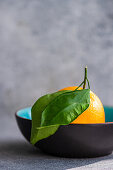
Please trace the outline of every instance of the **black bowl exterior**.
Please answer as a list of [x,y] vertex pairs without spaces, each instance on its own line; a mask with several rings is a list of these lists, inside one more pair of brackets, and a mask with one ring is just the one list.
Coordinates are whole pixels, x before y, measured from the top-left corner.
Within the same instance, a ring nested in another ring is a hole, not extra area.
[[[113,124],[111,123],[107,123],[103,124],[74,124],[64,126],[60,126],[60,127],[55,134],[45,139],[38,141],[35,146],[42,150],[42,151],[56,156],[67,157],[74,157],[78,158],[103,156],[111,153],[113,149]],[[24,119],[16,115],[17,122],[20,129],[25,138],[29,141],[30,141],[31,129],[31,120],[25,119]]]
[[15,114],[17,123],[20,130],[24,137],[29,141],[30,141],[31,128],[32,124],[31,126],[32,121],[28,119],[24,119],[24,118],[17,116],[17,114]]
[[111,153],[113,149],[113,125],[110,126],[110,127],[102,125],[91,126],[78,124],[74,125],[61,126],[57,132],[53,135],[47,138],[40,141],[36,144],[40,149],[47,153],[49,153],[53,155],[64,157],[78,157],[76,158],[82,157],[80,158],[89,157],[94,157],[107,155]]

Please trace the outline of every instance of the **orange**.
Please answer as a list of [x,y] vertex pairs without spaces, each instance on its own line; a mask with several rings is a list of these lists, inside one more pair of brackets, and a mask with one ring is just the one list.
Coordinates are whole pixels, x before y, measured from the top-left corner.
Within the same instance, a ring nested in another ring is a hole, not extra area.
[[[87,110],[84,111],[81,115],[77,117],[78,118],[74,120],[71,124],[84,124],[99,123],[105,123],[105,115],[103,106],[99,98],[91,91],[90,92],[90,105]],[[78,87],[77,86],[73,86],[71,87],[67,87],[60,90],[60,91],[65,90],[74,90]],[[80,86],[79,90],[82,89]]]

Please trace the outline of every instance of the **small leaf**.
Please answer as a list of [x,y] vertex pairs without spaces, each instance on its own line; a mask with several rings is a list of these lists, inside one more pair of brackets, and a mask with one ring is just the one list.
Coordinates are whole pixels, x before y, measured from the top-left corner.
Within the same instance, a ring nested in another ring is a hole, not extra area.
[[31,110],[32,118],[32,123],[31,138],[30,140],[32,144],[34,144],[39,140],[40,140],[45,137],[45,138],[53,134],[57,130],[59,126],[58,125],[46,127],[44,128],[40,128],[41,123],[41,119],[42,113],[43,111],[50,102],[56,97],[61,94],[65,93],[67,91],[60,91],[50,94],[45,95],[41,97],[36,101]]
[[65,93],[57,97],[46,107],[42,113],[41,122],[41,126],[58,125],[66,125],[70,123],[74,120],[89,107],[90,101],[90,91],[89,89],[86,89],[82,90],[78,90]]

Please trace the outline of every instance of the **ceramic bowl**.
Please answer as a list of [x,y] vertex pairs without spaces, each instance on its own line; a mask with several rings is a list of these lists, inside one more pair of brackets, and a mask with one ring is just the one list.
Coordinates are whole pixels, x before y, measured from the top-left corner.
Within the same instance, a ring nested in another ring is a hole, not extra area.
[[[113,107],[110,107],[104,106],[106,123],[94,124],[73,124],[62,126],[58,129],[56,133],[49,137],[38,142],[37,142],[35,146],[44,152],[53,155],[63,157],[74,157],[78,158],[91,157],[95,157],[107,155],[112,153],[113,149]],[[30,141],[31,129],[32,120],[31,119],[31,108],[27,108],[20,110],[15,114],[18,126],[21,132],[25,138],[29,141]]]

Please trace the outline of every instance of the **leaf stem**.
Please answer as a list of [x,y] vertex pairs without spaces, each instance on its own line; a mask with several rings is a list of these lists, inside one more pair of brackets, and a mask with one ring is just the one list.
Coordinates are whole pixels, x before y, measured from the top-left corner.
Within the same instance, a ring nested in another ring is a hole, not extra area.
[[87,65],[85,68],[84,80],[74,91],[78,90],[79,88],[79,87],[83,85],[83,89],[87,88],[86,87],[86,83],[88,83],[88,89],[90,89],[90,86],[89,81],[87,77]]
[[85,71],[84,80],[83,89],[87,88],[86,87],[87,75],[87,66],[85,67]]
[[88,78],[87,81],[89,90],[90,88],[90,84]]
[[84,82],[84,81],[74,90],[74,91],[78,90],[78,88],[82,86]]

